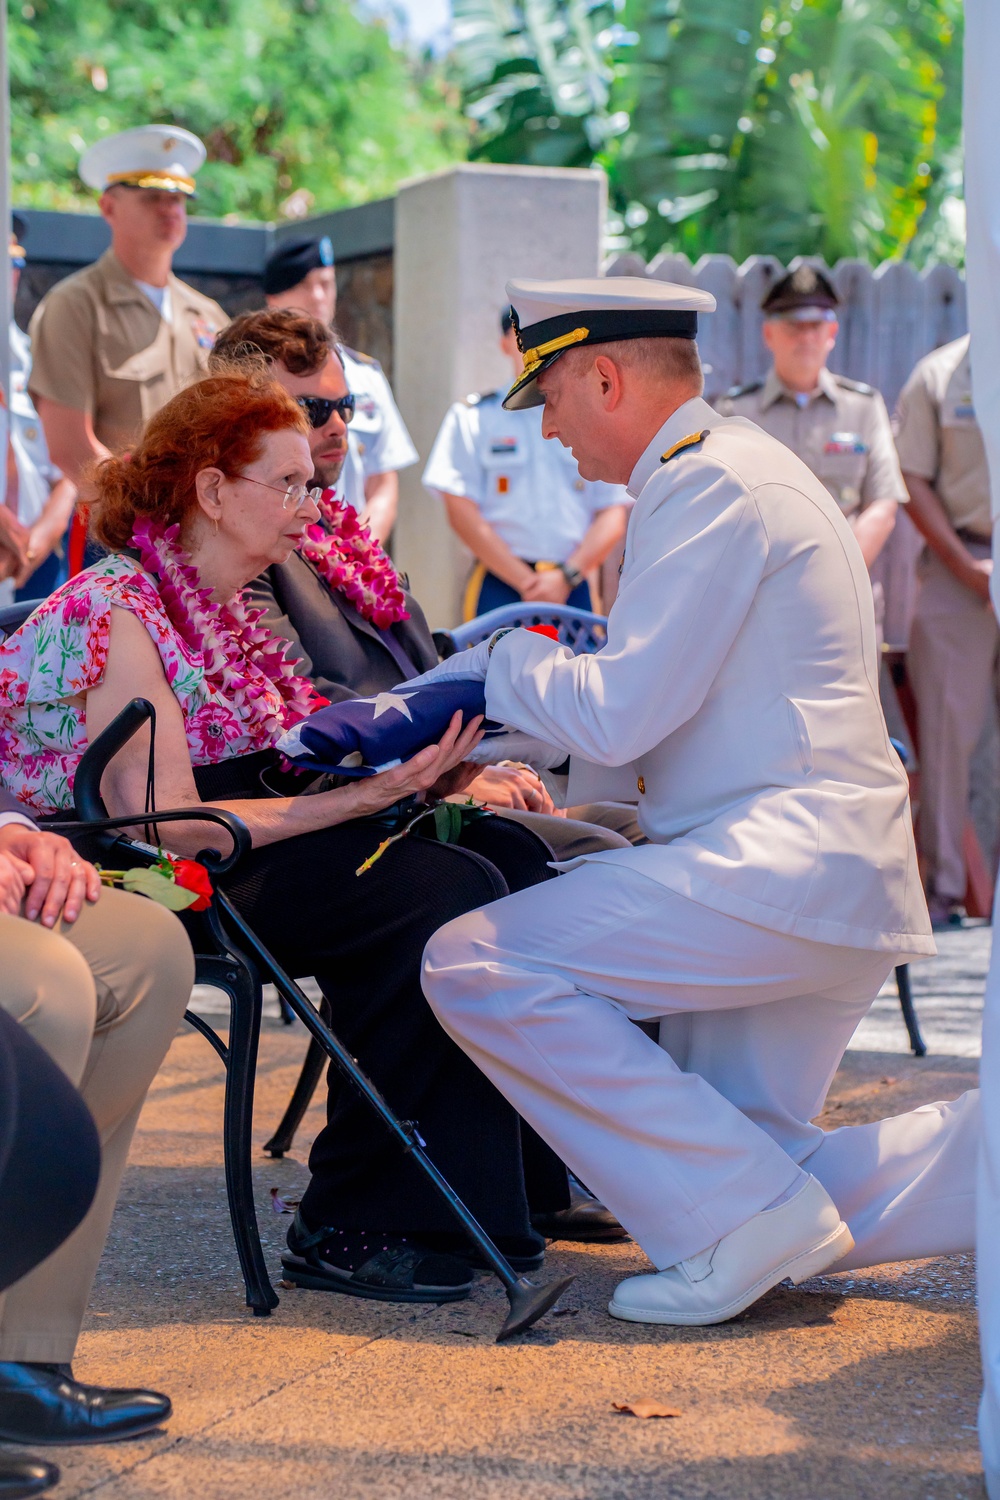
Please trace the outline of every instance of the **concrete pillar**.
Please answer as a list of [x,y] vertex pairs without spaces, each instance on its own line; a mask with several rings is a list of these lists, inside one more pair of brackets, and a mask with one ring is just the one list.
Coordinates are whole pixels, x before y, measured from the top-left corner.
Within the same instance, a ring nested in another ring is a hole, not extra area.
[[397,197],[394,262],[394,391],[422,461],[402,472],[399,516],[393,550],[434,627],[457,624],[462,587],[469,567],[468,553],[454,540],[439,500],[424,490],[419,477],[448,405],[470,392],[491,390],[510,383],[510,366],[498,350],[499,318],[509,277],[565,278],[598,275],[606,204],[606,179],[601,171],[466,164],[403,184]]

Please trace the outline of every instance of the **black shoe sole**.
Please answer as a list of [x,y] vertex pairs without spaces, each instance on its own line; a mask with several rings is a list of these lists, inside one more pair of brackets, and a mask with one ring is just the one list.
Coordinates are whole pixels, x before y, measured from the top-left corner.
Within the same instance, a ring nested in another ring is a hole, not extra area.
[[402,1303],[437,1303],[460,1300],[468,1297],[473,1285],[473,1280],[460,1286],[446,1287],[415,1286],[409,1289],[385,1287],[354,1280],[352,1273],[345,1271],[338,1274],[332,1266],[329,1270],[319,1270],[303,1261],[294,1260],[282,1256],[282,1266],[285,1278],[303,1289],[329,1291],[372,1300]]
[[614,1229],[609,1228],[605,1229],[555,1230],[533,1222],[536,1232],[543,1235],[546,1239],[554,1242],[561,1241],[580,1243],[620,1243],[629,1239],[628,1233],[624,1228]]
[[165,1423],[170,1419],[172,1412],[151,1420],[147,1423],[131,1428],[127,1432],[113,1433],[103,1432],[61,1436],[55,1436],[16,1434],[0,1429],[0,1441],[16,1443],[33,1447],[80,1446],[126,1442],[149,1434],[163,1428]]
[[[535,1256],[528,1257],[507,1255],[505,1258],[512,1269],[519,1274],[524,1274],[539,1270],[544,1266],[544,1251]],[[485,1259],[474,1252],[467,1254],[462,1254],[461,1259],[466,1262],[477,1271],[487,1271],[492,1273],[493,1268],[489,1266]]]

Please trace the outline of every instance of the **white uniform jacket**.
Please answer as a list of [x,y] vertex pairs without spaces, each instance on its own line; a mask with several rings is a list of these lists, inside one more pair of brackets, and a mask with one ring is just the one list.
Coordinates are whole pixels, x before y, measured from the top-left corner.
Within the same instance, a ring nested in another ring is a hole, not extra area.
[[[488,715],[548,741],[572,754],[569,800],[638,796],[639,821],[651,844],[590,856],[601,862],[624,864],[702,904],[767,928],[829,943],[917,955],[935,952],[917,868],[905,773],[890,744],[878,696],[874,617],[870,584],[857,543],[829,492],[791,452],[744,418],[720,418],[703,400],[686,402],[664,425],[636,465],[627,489],[636,499],[627,537],[619,594],[609,617],[607,645],[595,655],[577,657],[524,630],[501,637],[490,658],[485,690]],[[705,428],[706,439],[661,463],[674,443]]]

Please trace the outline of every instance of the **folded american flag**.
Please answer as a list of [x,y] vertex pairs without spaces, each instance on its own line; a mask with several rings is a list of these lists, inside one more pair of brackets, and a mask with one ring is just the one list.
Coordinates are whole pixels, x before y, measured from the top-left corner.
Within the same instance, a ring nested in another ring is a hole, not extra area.
[[[465,678],[431,682],[415,688],[404,682],[389,692],[326,706],[295,725],[277,741],[277,748],[292,761],[306,768],[356,778],[370,776],[392,768],[441,738],[456,711],[462,711],[463,725],[485,712],[484,682]],[[501,726],[486,725],[487,730],[499,731]]]

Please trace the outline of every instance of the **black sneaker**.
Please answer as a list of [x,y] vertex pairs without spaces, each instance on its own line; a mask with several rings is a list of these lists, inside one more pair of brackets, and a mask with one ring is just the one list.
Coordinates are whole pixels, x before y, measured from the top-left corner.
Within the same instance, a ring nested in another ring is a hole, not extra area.
[[405,1236],[383,1232],[339,1231],[325,1226],[312,1231],[298,1211],[287,1233],[288,1252],[282,1255],[284,1278],[303,1288],[341,1292],[348,1295],[378,1300],[407,1303],[435,1303],[466,1298],[474,1283],[467,1261],[428,1248]]

